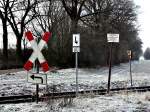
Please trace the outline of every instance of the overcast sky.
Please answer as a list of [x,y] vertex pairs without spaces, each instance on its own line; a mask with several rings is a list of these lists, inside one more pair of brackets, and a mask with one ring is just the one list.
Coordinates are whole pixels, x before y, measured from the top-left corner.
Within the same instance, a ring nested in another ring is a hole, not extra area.
[[150,47],[150,0],[134,0],[136,4],[140,6],[138,18],[139,23],[140,27],[139,37],[142,39],[143,43],[143,50],[144,50],[148,47]]
[[[134,0],[136,4],[140,6],[138,18],[138,22],[139,22],[138,24],[140,25],[140,29],[139,36],[142,40],[143,42],[143,50],[144,50],[148,47],[150,47],[150,33],[149,35],[150,31],[150,27],[149,29],[150,25],[150,0]],[[13,34],[11,34],[13,33],[9,34],[9,43],[13,44],[12,43],[15,45],[15,40],[12,39]],[[0,37],[2,37],[2,31],[1,22],[0,25]],[[2,38],[0,38],[0,47],[2,47]]]

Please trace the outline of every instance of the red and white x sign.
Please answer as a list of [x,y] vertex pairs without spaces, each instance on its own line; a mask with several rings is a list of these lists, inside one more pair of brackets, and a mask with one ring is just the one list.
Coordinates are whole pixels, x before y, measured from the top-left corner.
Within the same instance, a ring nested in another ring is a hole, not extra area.
[[39,43],[38,45],[32,34],[29,30],[28,32],[25,33],[25,36],[29,41],[33,50],[33,52],[29,59],[24,66],[24,69],[28,71],[32,69],[33,65],[33,64],[38,57],[38,59],[44,72],[46,72],[50,69],[49,68],[48,64],[43,55],[41,52],[41,51],[46,43],[47,43],[51,35],[51,33],[49,32],[45,32],[42,38]]

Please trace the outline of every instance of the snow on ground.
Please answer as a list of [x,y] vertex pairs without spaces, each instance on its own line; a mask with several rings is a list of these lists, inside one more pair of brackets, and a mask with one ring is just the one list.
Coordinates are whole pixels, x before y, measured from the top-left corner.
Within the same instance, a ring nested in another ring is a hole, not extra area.
[[[11,74],[6,74],[0,75],[0,96],[14,95],[29,94],[33,94],[35,91],[35,85],[27,82],[26,80],[27,72],[25,71],[15,73]],[[79,69],[79,90],[98,89],[108,88],[107,87],[108,71],[108,67],[101,67],[103,68],[91,69]],[[50,92],[71,91],[75,91],[75,71],[74,67],[69,69],[63,69],[59,70],[55,73],[49,73],[48,76],[48,83],[47,90]],[[141,61],[137,62],[138,61],[132,63],[133,86],[141,86],[150,85],[150,80],[149,82],[150,74],[149,76],[150,70],[150,61]],[[129,87],[130,85],[129,65],[129,63],[125,63],[118,66],[114,66],[112,69],[111,86],[111,88],[124,87]],[[40,85],[40,91],[41,93],[45,93],[46,89],[45,90],[46,86],[42,85]]]
[[[124,92],[120,94],[115,94],[102,96],[98,96],[92,95],[93,96],[80,97],[73,99],[72,105],[70,105],[66,106],[62,105],[63,99],[59,101],[53,102],[55,103],[43,102],[38,104],[34,103],[13,104],[5,105],[0,105],[0,112],[117,112],[150,112],[150,92],[144,93],[128,93]],[[27,74],[26,71],[20,71],[22,72],[18,72],[10,74],[6,74],[0,75],[0,96],[16,95],[27,94],[33,94],[35,91],[35,85],[30,83],[27,83],[26,78]],[[107,87],[108,69],[107,67],[101,67],[103,68],[91,69],[79,69],[79,89],[81,90],[94,89],[102,89]],[[63,69],[59,70],[55,73],[49,73],[48,76],[48,91],[52,92],[52,91],[56,92],[63,91],[74,91],[75,89],[75,70],[74,68],[70,68],[68,69]],[[150,80],[149,82],[150,76],[150,61],[140,61],[138,62],[133,62],[132,65],[133,85],[135,86],[139,86],[150,85]],[[118,66],[114,66],[112,69],[111,86],[111,88],[122,87],[126,87],[130,86],[129,65],[129,63],[125,63]],[[46,86],[42,85],[40,85],[40,93],[45,93],[46,91]]]
[[0,112],[150,112],[150,92],[142,93],[128,93],[124,92],[121,94],[116,94],[100,96],[96,96],[90,95],[85,97],[85,96],[78,97],[72,100],[72,102],[67,104],[68,105],[63,105],[66,103],[63,103],[64,99],[60,99],[56,101],[43,102],[38,104],[34,103],[30,103],[14,104],[0,105]]

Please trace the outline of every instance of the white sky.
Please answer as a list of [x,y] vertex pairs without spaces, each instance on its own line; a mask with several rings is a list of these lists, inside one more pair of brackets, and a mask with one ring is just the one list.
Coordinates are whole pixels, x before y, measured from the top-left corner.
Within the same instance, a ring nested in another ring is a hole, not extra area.
[[[150,47],[150,35],[149,37],[150,29],[149,31],[150,27],[149,29],[150,25],[150,0],[134,0],[136,4],[140,6],[138,18],[139,23],[140,27],[139,37],[142,39],[143,45],[143,50],[144,50],[148,47]],[[13,34],[11,32],[9,35],[9,43],[10,45],[8,46],[12,46],[12,44],[14,44],[13,47],[15,44],[15,40],[12,39]],[[0,48],[2,48],[2,33],[1,20],[0,23]]]
[[144,50],[148,47],[150,47],[150,0],[134,0],[136,4],[140,6],[139,12],[140,14],[138,15],[138,19],[140,27],[139,37],[142,39],[143,43],[143,50]]

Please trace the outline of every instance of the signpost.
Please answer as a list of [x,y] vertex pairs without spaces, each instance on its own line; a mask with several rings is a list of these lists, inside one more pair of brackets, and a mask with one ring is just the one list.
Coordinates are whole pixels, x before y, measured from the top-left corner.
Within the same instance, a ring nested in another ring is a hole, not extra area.
[[119,34],[107,34],[107,41],[113,43],[119,43]]
[[132,55],[132,51],[131,50],[127,50],[128,58],[129,58],[130,70],[130,76],[131,86],[133,86],[132,81],[132,72],[131,63]]
[[80,47],[80,34],[73,34],[73,47]]
[[36,66],[36,73],[32,73],[28,72],[27,79],[27,81],[32,83],[36,84],[36,101],[38,104],[39,94],[38,96],[39,88],[39,84],[47,84],[47,76],[48,75],[39,73],[39,62],[40,64],[42,68],[42,69],[45,73],[49,71],[49,67],[47,62],[44,57],[41,51],[45,45],[48,41],[51,35],[51,33],[49,32],[45,32],[44,36],[42,38],[38,44],[37,43],[32,34],[29,30],[28,32],[25,33],[25,35],[27,39],[30,43],[33,50],[33,52],[28,61],[25,63],[24,68],[25,70],[30,71],[32,69],[34,62]]
[[109,71],[108,82],[107,93],[111,92],[110,91],[110,86],[111,74],[112,60],[112,51],[113,43],[119,43],[119,34],[107,34],[107,40],[110,44],[110,49],[109,62]]
[[73,34],[73,52],[77,53],[80,52],[80,34]]
[[32,73],[28,72],[27,77],[27,81],[31,83],[37,84],[41,84],[46,85],[47,83],[47,75],[42,73]]
[[75,60],[76,74],[76,96],[78,96],[78,52],[80,52],[80,34],[73,34],[73,52],[75,52]]

